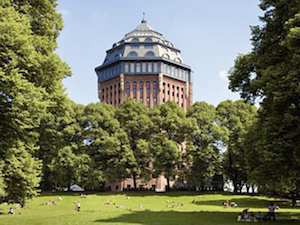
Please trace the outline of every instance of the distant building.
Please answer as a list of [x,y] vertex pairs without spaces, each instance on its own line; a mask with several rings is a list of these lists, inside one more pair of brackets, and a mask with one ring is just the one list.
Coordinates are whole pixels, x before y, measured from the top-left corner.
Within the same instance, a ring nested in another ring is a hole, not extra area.
[[144,18],[138,27],[129,33],[120,41],[114,44],[111,49],[107,50],[107,54],[102,65],[95,68],[98,78],[98,96],[100,101],[109,103],[117,107],[127,98],[131,98],[146,105],[149,108],[168,101],[173,101],[177,103],[186,111],[191,107],[193,99],[193,75],[190,67],[185,65],[181,56],[180,50],[174,47],[172,43],[166,40],[161,34],[150,27]]
[[[120,41],[113,44],[112,48],[108,50],[103,64],[95,68],[96,73],[98,77],[98,96],[100,101],[109,103],[117,107],[127,98],[131,98],[142,103],[149,108],[158,104],[162,104],[168,101],[174,101],[186,111],[190,108],[193,102],[193,73],[190,67],[185,65],[179,49],[175,48],[173,44],[165,39],[161,34],[150,27],[144,18],[138,27],[129,33]],[[146,189],[158,191],[165,191],[167,183],[164,176],[152,178],[147,184],[141,179],[137,179],[137,187],[142,190]],[[133,187],[133,178],[128,178],[123,181],[105,184],[106,189],[113,191],[131,190]],[[204,190],[220,190],[223,186],[223,181],[217,183],[213,177],[210,183],[205,186]],[[190,186],[185,182],[178,181],[176,177],[170,178],[171,187],[181,189]]]

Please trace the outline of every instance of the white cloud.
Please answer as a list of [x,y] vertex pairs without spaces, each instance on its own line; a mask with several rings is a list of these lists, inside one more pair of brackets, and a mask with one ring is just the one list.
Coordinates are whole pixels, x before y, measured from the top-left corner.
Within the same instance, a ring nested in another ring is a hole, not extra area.
[[228,75],[229,75],[227,72],[227,70],[221,70],[219,73],[219,78],[220,76],[221,80],[227,80],[228,79]]

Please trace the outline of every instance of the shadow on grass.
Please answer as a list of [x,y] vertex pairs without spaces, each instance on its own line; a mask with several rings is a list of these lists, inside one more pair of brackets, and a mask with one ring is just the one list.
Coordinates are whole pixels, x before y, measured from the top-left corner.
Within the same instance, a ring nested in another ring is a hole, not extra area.
[[[218,225],[220,224],[225,225],[242,224],[236,221],[237,213],[227,212],[179,212],[173,211],[159,212],[142,211],[138,212],[133,212],[129,214],[124,214],[118,217],[113,218],[109,219],[99,219],[92,222],[101,224],[130,223],[134,224],[149,225],[183,225]],[[300,220],[300,214],[285,214],[283,215],[277,214],[277,218],[276,225],[295,224],[299,224]],[[254,224],[269,224],[269,222],[258,222]]]
[[[295,207],[291,207],[291,201],[281,200],[277,200],[273,201],[265,199],[259,199],[248,197],[250,198],[246,198],[228,199],[229,201],[229,205],[231,202],[235,202],[238,206],[238,207],[247,208],[258,208],[267,209],[271,202],[272,202],[276,205],[280,206],[280,208],[291,208],[295,209],[300,208],[300,206]],[[208,201],[196,201],[196,204],[199,205],[206,205],[219,206],[223,206],[223,204],[226,199],[225,195],[224,197],[224,200]]]

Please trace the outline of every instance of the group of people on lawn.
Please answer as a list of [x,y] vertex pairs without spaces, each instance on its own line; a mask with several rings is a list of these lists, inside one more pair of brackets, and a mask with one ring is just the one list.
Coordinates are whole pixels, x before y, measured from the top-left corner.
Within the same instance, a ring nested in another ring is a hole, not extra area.
[[275,210],[280,208],[278,207],[280,206],[275,206],[274,203],[270,203],[270,204],[268,208],[268,212],[263,218],[261,211],[257,212],[256,217],[253,212],[248,213],[249,208],[243,210],[238,216],[237,221],[255,222],[262,221],[271,221],[271,217],[273,220],[274,221],[276,221],[275,214]]

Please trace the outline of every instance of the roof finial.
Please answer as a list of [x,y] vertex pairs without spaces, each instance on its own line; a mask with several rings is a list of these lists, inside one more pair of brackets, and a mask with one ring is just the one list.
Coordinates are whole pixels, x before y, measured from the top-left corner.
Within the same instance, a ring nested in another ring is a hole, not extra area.
[[145,19],[145,12],[143,12],[143,18],[141,22],[142,23],[146,23],[147,21]]

